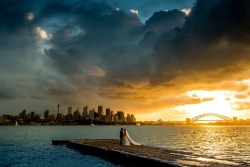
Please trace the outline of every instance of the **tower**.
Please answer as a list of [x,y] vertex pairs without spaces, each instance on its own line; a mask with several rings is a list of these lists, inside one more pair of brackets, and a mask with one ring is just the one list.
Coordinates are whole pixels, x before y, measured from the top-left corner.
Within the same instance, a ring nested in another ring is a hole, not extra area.
[[60,115],[59,112],[60,105],[59,104],[57,105],[58,109],[57,119],[59,120]]
[[60,105],[59,104],[57,105],[58,109],[58,116],[59,114],[59,109]]
[[187,125],[191,124],[191,119],[190,118],[186,118],[186,124],[189,124]]

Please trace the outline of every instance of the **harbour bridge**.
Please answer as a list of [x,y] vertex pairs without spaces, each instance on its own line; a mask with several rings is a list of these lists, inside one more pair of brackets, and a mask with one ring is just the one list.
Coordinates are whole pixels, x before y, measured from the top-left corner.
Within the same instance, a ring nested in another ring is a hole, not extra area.
[[192,123],[198,121],[219,121],[217,120],[210,120],[212,119],[206,120],[201,120],[201,118],[206,117],[215,117],[220,118],[225,121],[231,122],[234,120],[226,116],[220,114],[214,113],[203,113],[205,114],[201,114],[194,117],[190,119],[191,118],[186,118],[186,123]]

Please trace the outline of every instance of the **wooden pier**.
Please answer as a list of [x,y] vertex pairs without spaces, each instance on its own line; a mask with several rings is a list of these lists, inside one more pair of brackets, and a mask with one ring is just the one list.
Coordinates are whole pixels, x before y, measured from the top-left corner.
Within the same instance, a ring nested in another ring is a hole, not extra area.
[[113,139],[82,139],[80,140],[53,140],[52,143],[54,145],[65,145],[70,148],[77,150],[81,153],[94,156],[99,157],[114,164],[126,167],[156,166],[158,167],[167,166],[171,167],[182,166],[192,166],[217,167],[240,166],[247,166],[247,164],[215,159],[210,157],[203,157],[186,153],[170,150],[163,148],[155,147],[144,145],[139,145],[123,146],[119,145],[119,140]]

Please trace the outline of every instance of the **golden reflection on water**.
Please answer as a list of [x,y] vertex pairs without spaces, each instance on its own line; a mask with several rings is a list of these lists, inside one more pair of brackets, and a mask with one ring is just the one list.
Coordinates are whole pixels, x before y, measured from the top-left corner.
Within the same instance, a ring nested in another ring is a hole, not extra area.
[[146,136],[142,140],[146,141],[144,144],[157,146],[175,150],[183,151],[192,154],[219,159],[239,161],[244,161],[250,163],[250,146],[249,141],[250,137],[250,126],[176,126],[163,126],[161,127],[147,127],[147,133],[144,134],[149,135],[149,130],[155,129],[154,133],[152,132],[150,136]]
[[[221,145],[222,145],[226,144],[224,142],[226,141],[222,141],[220,135],[222,134],[215,130],[214,128],[213,130],[213,127],[208,127],[202,131],[204,131],[205,132],[201,134],[202,140],[204,142],[200,143],[200,147],[202,147],[206,150],[207,150],[208,155],[220,154],[222,151]],[[226,140],[225,138],[224,140]]]
[[197,131],[200,133],[194,132],[194,140],[197,140],[194,147],[196,147],[199,149],[204,151],[205,155],[210,156],[215,156],[215,154],[217,158],[221,158],[227,155],[226,153],[229,152],[233,152],[234,154],[238,154],[240,153],[237,146],[238,146],[238,141],[246,140],[248,139],[240,139],[240,135],[238,131],[235,130],[237,129],[231,128],[223,128],[216,126],[206,126],[208,127],[203,127]]

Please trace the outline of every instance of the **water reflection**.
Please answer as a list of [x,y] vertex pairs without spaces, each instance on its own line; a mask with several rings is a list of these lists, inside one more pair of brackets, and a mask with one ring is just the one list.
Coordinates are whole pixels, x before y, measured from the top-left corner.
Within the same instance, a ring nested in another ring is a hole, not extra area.
[[142,133],[141,137],[143,138],[141,142],[144,140],[145,144],[154,146],[170,148],[175,150],[179,150],[199,155],[204,155],[208,157],[214,157],[219,159],[223,159],[239,161],[244,161],[250,163],[250,143],[249,145],[250,127],[248,126],[235,126],[237,127],[229,126],[211,126],[185,127],[187,126],[179,127],[166,127],[157,127],[157,131],[151,134],[150,128],[154,129],[156,127],[148,127],[149,129]]
[[[148,145],[183,151],[187,153],[191,157],[193,154],[200,155],[200,157],[214,157],[218,159],[223,159],[237,162],[238,161],[243,161],[250,164],[250,146],[249,142],[250,130],[250,126],[170,126],[126,126],[125,128],[128,130],[130,135],[136,142]],[[119,138],[119,133],[121,126],[97,126],[93,127],[87,126],[21,126],[17,127],[0,127],[0,151],[0,162],[15,160],[15,162],[21,164],[28,159],[36,159],[38,163],[43,159],[45,166],[57,164],[59,163],[52,160],[57,158],[58,161],[63,157],[68,156],[72,154],[72,160],[68,162],[74,165],[77,162],[85,162],[91,158],[84,159],[84,157],[66,149],[59,148],[51,146],[51,140],[56,139],[75,139],[108,138],[110,139]],[[98,165],[100,161],[94,160]],[[106,164],[106,166],[110,166],[110,164]]]

